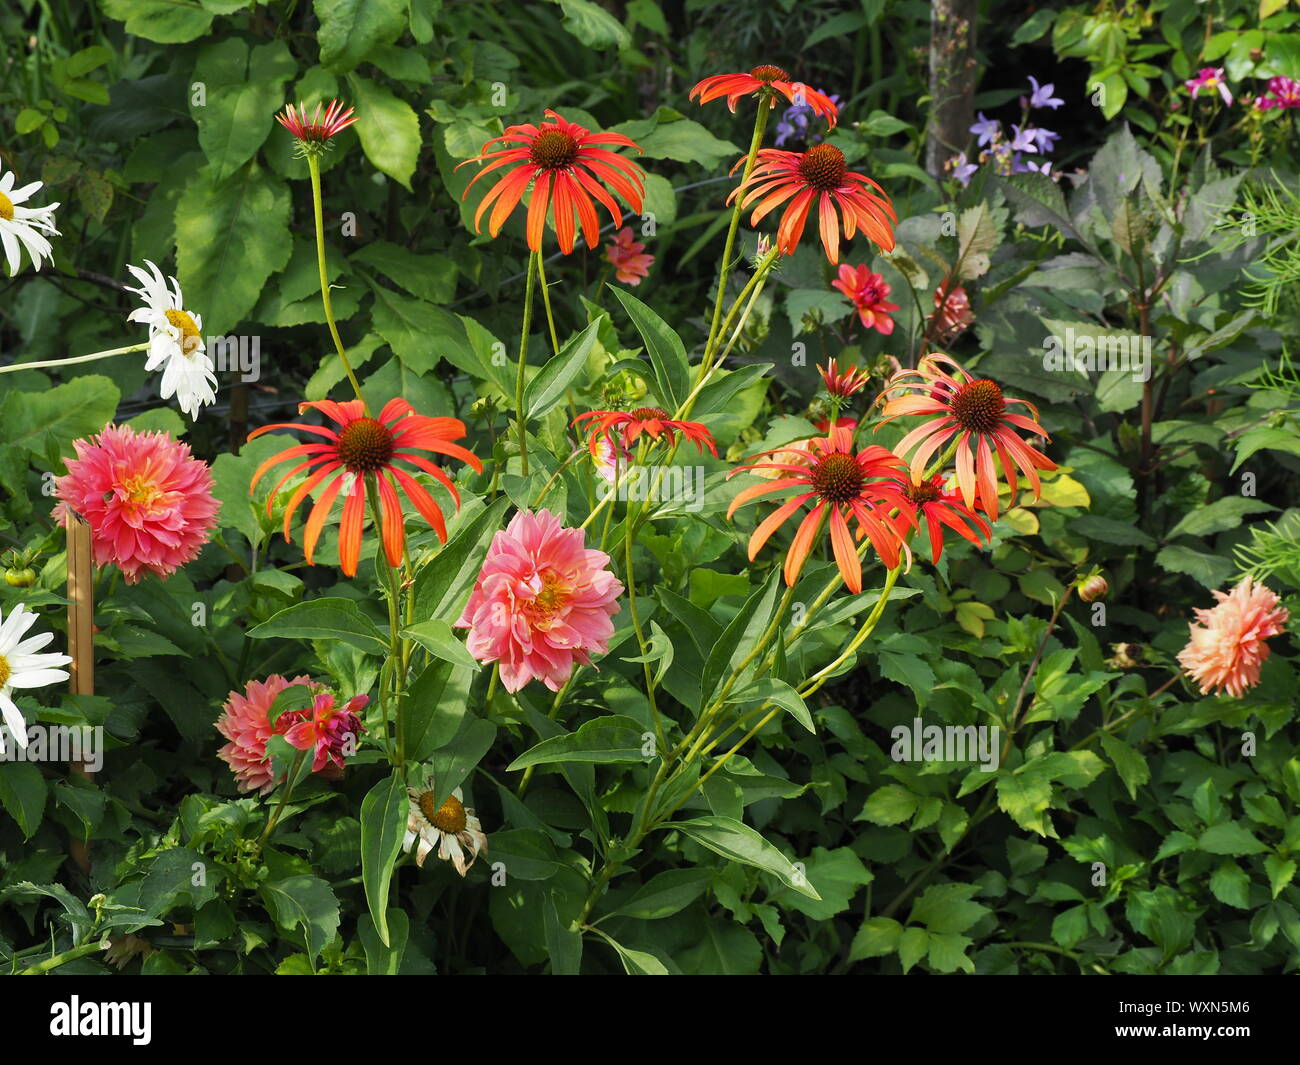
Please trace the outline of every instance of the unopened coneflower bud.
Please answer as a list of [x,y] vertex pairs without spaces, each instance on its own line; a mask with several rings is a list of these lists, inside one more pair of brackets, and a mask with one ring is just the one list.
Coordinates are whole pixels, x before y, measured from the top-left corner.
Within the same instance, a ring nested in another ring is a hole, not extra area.
[[1105,598],[1109,591],[1108,582],[1099,574],[1094,574],[1080,580],[1076,586],[1079,597],[1084,603],[1091,603]]

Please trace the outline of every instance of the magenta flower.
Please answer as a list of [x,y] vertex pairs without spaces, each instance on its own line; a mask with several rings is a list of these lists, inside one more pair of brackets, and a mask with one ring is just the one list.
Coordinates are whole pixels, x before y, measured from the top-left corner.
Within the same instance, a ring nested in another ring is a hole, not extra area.
[[312,772],[323,772],[327,778],[336,778],[344,767],[346,754],[353,753],[363,727],[361,723],[360,713],[370,701],[367,695],[356,695],[340,708],[335,708],[333,695],[328,692],[317,692],[311,711],[301,711],[302,717],[285,732],[285,741],[301,751],[314,751]]
[[1202,89],[1217,91],[1225,104],[1231,105],[1233,101],[1233,96],[1226,83],[1224,68],[1213,68],[1207,67],[1201,69],[1195,78],[1186,81],[1185,85],[1195,99]]
[[536,678],[557,693],[571,675],[576,664],[590,664],[590,653],[604,654],[615,629],[611,619],[618,611],[623,584],[608,570],[609,555],[586,547],[584,530],[564,528],[558,515],[542,510],[536,513],[521,511],[493,539],[475,587],[457,627],[468,628],[467,648],[479,662],[499,662],[501,680],[507,691],[516,692]]

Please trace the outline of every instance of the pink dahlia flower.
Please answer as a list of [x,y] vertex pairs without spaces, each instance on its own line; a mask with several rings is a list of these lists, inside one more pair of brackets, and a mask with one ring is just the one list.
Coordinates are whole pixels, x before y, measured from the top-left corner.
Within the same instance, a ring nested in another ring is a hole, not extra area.
[[866,265],[853,266],[840,264],[837,278],[831,285],[852,302],[865,329],[875,329],[885,335],[891,334],[895,323],[889,314],[901,308],[888,300],[891,288],[885,281],[883,275],[872,272]]
[[[243,693],[231,691],[215,726],[229,741],[217,754],[230,766],[240,791],[270,792],[277,783],[266,748],[272,736],[283,735],[290,744],[302,750],[316,748],[312,769],[331,780],[340,776],[350,735],[354,740],[363,731],[358,712],[368,704],[367,695],[356,696],[341,709],[334,709],[334,696],[304,675],[288,680],[279,674],[270,676],[264,681],[250,681]],[[276,698],[293,685],[306,685],[315,695],[313,708],[283,712],[272,725],[269,715]]]
[[559,516],[543,510],[517,513],[504,531],[497,532],[458,627],[470,628],[466,644],[471,654],[481,662],[499,662],[502,684],[513,693],[535,678],[552,690],[558,692],[574,670],[575,663],[590,664],[590,653],[604,654],[614,630],[611,618],[620,610],[616,601],[624,586],[607,568],[610,558],[602,551],[585,548],[584,530],[563,528]]
[[1190,641],[1177,658],[1185,673],[1197,682],[1203,695],[1225,691],[1236,699],[1259,682],[1262,665],[1271,652],[1265,640],[1284,631],[1290,613],[1279,605],[1279,597],[1265,586],[1256,584],[1248,576],[1229,593],[1214,591],[1217,605],[1212,608],[1194,610],[1198,620],[1190,624]]
[[615,234],[614,242],[605,246],[606,258],[615,268],[615,276],[618,281],[633,286],[639,285],[642,278],[647,277],[650,268],[654,262],[654,256],[644,253],[646,245],[633,239],[632,227],[624,227]]
[[163,578],[198,556],[216,524],[219,504],[212,494],[213,480],[209,466],[191,456],[190,447],[161,432],[138,433],[127,426],[108,426],[97,436],[73,442],[78,458],[65,461],[69,474],[56,479],[56,495],[62,502],[55,510],[56,521],[61,518],[67,505],[90,524],[96,565],[118,565],[130,585],[139,582],[147,571]]

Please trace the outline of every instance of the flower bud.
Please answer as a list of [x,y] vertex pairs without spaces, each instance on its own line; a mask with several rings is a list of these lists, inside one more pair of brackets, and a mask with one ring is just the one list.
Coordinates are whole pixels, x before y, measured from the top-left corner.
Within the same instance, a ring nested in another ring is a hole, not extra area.
[[1099,574],[1095,573],[1087,577],[1081,579],[1075,584],[1080,599],[1087,604],[1105,598],[1109,591],[1108,582]]

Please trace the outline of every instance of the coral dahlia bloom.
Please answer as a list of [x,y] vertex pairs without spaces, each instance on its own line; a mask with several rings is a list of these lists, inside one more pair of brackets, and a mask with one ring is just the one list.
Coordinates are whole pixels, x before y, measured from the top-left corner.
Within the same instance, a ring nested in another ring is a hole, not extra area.
[[991,539],[991,529],[978,513],[966,506],[958,494],[946,489],[942,475],[936,475],[927,481],[916,483],[906,481],[902,483],[902,493],[915,515],[926,523],[932,552],[932,561],[937,564],[942,554],[945,527],[951,529],[979,548],[983,546],[979,535],[971,529],[969,522],[982,533],[985,543]]
[[864,328],[877,330],[884,335],[892,334],[894,322],[889,313],[899,310],[899,306],[887,300],[891,288],[880,274],[872,272],[866,265],[852,266],[843,263],[839,268],[837,280],[832,283],[832,287],[840,291],[853,305]]
[[644,254],[645,244],[634,240],[631,227],[624,227],[616,233],[614,242],[605,246],[607,260],[615,267],[615,276],[618,281],[633,286],[639,285],[641,280],[648,276],[649,268],[654,264],[654,255]]
[[318,103],[314,114],[309,118],[306,104],[301,104],[296,108],[291,102],[282,113],[276,115],[276,120],[296,138],[301,148],[310,151],[318,151],[330,147],[329,143],[334,136],[358,121],[351,106],[346,108],[339,100],[332,100],[322,113],[322,105]]
[[852,238],[859,229],[886,252],[896,246],[892,225],[898,222],[889,198],[874,180],[848,170],[842,152],[831,144],[818,144],[802,153],[773,149],[761,149],[749,178],[731,192],[728,202],[743,194],[742,207],[755,206],[749,222],[753,226],[774,209],[789,201],[778,228],[777,247],[782,254],[793,255],[814,204],[816,204],[820,236],[830,263],[838,264],[841,220],[845,238]]
[[299,413],[315,407],[338,426],[338,430],[304,423],[274,423],[250,432],[249,440],[278,429],[292,429],[322,437],[327,442],[298,445],[269,458],[257,469],[250,484],[250,494],[269,467],[291,459],[306,457],[279,480],[267,501],[268,516],[279,489],[295,475],[317,467],[292,493],[284,513],[283,536],[289,542],[291,516],[311,491],[329,480],[308,516],[304,538],[305,560],[311,566],[317,542],[337,495],[346,487],[340,530],[339,561],[345,575],[354,577],[359,560],[366,506],[367,479],[372,476],[379,497],[381,539],[386,558],[392,567],[401,564],[405,542],[404,514],[395,488],[399,487],[444,543],[447,537],[443,513],[427,491],[396,463],[403,462],[433,477],[447,489],[458,508],[460,495],[444,470],[413,451],[423,449],[463,460],[481,474],[483,465],[474,454],[453,442],[465,435],[465,425],[455,418],[418,416],[404,399],[389,400],[377,419],[368,416],[360,400],[302,402]]
[[829,359],[825,367],[819,367],[819,371],[828,393],[834,397],[847,398],[864,388],[869,381],[869,374],[860,367],[853,366],[841,371],[835,359]]
[[342,707],[335,707],[335,697],[330,692],[321,691],[316,695],[312,709],[298,712],[296,722],[284,733],[286,741],[296,749],[314,752],[312,771],[325,772],[326,777],[337,777],[344,767],[346,756],[354,751],[363,728],[360,713],[369,704],[369,697],[363,694],[355,696]]
[[564,528],[558,516],[543,509],[536,513],[521,511],[494,537],[473,592],[456,627],[469,628],[466,647],[479,662],[499,662],[502,685],[514,693],[536,678],[558,693],[577,664],[590,664],[590,653],[604,654],[614,629],[611,619],[619,610],[617,599],[624,587],[608,569],[609,555],[586,547],[584,530]]
[[[904,415],[935,415],[928,422],[908,433],[895,448],[904,458],[911,452],[910,477],[916,483],[933,456],[951,439],[957,439],[955,462],[959,488],[967,509],[977,506],[995,520],[998,515],[998,491],[994,450],[1010,489],[1013,504],[1017,493],[1016,469],[1025,475],[1037,496],[1042,494],[1038,470],[1055,470],[1057,465],[1015,433],[1016,428],[1050,439],[1038,422],[1037,409],[1027,401],[1005,397],[999,385],[990,379],[975,379],[947,354],[936,353],[924,357],[915,369],[904,369],[892,375],[877,402],[883,402],[881,424]],[[1032,418],[1007,410],[1012,403],[1026,408]],[[943,363],[955,368],[957,377],[943,369]]]
[[1283,632],[1290,613],[1280,603],[1278,596],[1265,586],[1253,583],[1252,578],[1247,577],[1229,593],[1214,591],[1217,605],[1208,609],[1199,608],[1194,611],[1197,620],[1189,625],[1189,643],[1177,657],[1185,673],[1197,682],[1202,695],[1226,691],[1232,698],[1239,698],[1259,682],[1262,665],[1271,653],[1266,640]]
[[276,673],[263,681],[249,681],[243,693],[231,691],[214,726],[229,742],[218,751],[218,755],[232,770],[239,790],[244,792],[255,791],[266,795],[276,784],[266,746],[272,736],[285,734],[303,715],[304,711],[285,711],[273,725],[268,716],[276,698],[286,689],[294,685],[306,685],[314,691],[320,688],[306,677],[300,676],[290,680]]
[[717,457],[716,445],[708,429],[701,423],[671,419],[664,409],[645,406],[631,411],[588,411],[577,416],[572,423],[575,427],[587,420],[593,422],[588,444],[592,456],[600,461],[599,442],[621,427],[621,442],[624,449],[631,449],[642,432],[656,442],[665,437],[671,444],[675,430],[695,444],[702,455],[705,446]]
[[949,283],[944,283],[937,288],[933,297],[935,309],[929,321],[930,328],[934,330],[934,340],[941,345],[949,344],[974,323],[974,319],[968,295],[962,286],[953,286],[949,289]]
[[730,110],[734,113],[740,97],[766,93],[770,100],[769,106],[775,106],[776,94],[782,95],[793,105],[806,106],[818,115],[827,118],[828,128],[835,128],[838,116],[838,107],[829,97],[802,83],[792,82],[788,73],[775,65],[760,65],[747,72],[716,75],[703,79],[692,88],[689,97],[702,105],[718,98],[725,97]]
[[161,432],[139,433],[127,426],[108,425],[99,435],[73,442],[78,458],[66,460],[67,475],[55,479],[56,495],[62,502],[55,510],[55,520],[61,520],[66,505],[90,524],[95,564],[113,563],[121,570],[130,585],[139,582],[147,571],[163,578],[197,557],[216,524],[219,504],[213,495],[213,478],[208,465],[192,457],[189,446]]
[[[901,551],[906,551],[899,524],[913,520],[897,479],[904,462],[884,447],[870,446],[854,454],[851,429],[837,426],[824,438],[815,438],[802,446],[788,446],[760,454],[777,456],[778,461],[752,463],[733,470],[729,477],[746,470],[766,477],[769,470],[781,474],[780,478],[743,489],[729,505],[728,518],[743,504],[764,495],[794,489],[797,494],[784,502],[755,528],[747,548],[751,562],[776,529],[808,503],[813,504],[799,525],[784,564],[786,585],[794,587],[824,517],[828,518],[833,555],[847,587],[856,595],[862,590],[861,566],[851,529],[856,522],[858,541],[867,536],[886,567],[898,566]],[[900,518],[891,517],[890,510],[899,510]]]
[[[502,135],[485,142],[479,155],[458,164],[457,169],[474,162],[487,163],[466,188],[462,200],[479,179],[505,166],[510,168],[482,200],[475,214],[475,232],[487,208],[492,207],[487,226],[494,238],[531,184],[532,194],[528,208],[526,230],[528,247],[535,252],[541,252],[545,220],[554,204],[553,219],[561,249],[568,255],[575,243],[575,213],[589,248],[596,248],[600,228],[594,201],[604,206],[617,225],[622,226],[623,216],[607,185],[639,214],[644,196],[644,171],[609,146],[642,149],[628,138],[611,132],[594,133],[548,109],[544,123],[509,126]],[[495,144],[515,145],[495,151],[488,151]]]

